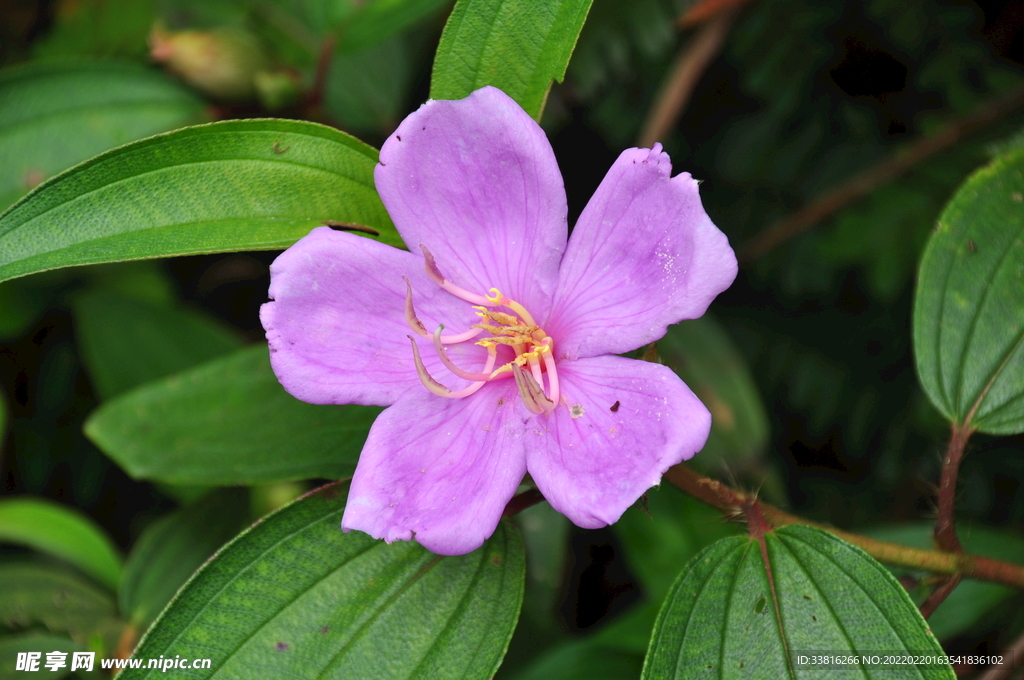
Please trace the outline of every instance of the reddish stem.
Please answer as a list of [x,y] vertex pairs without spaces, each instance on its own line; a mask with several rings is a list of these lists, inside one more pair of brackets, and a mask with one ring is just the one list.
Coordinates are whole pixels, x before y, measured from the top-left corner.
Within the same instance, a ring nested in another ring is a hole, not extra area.
[[536,489],[530,489],[513,497],[508,503],[503,513],[503,517],[510,517],[544,500],[544,498],[540,491]]
[[952,433],[941,474],[938,495],[938,517],[934,533],[938,546],[943,550],[950,552],[962,553],[963,551],[956,534],[955,523],[955,500],[958,472],[967,442],[971,434],[969,427],[961,427],[954,423],[952,427]]

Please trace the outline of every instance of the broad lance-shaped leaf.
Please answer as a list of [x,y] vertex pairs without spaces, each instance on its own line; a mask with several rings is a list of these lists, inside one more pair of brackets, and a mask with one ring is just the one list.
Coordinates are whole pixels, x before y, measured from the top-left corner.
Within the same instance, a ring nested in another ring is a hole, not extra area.
[[432,99],[459,99],[484,86],[491,85],[503,90],[536,119],[540,119],[552,81],[563,79],[573,50],[593,0],[553,0],[545,3],[532,0],[459,0],[448,20],[436,53],[432,73],[430,95]]
[[924,389],[938,409],[953,422],[993,434],[1024,433],[1024,150],[1002,157],[973,175],[958,191],[943,212],[922,258],[915,300],[913,336],[918,373]]
[[113,543],[103,530],[90,519],[71,508],[40,499],[28,498],[18,498],[0,501],[0,543],[6,542],[20,544],[66,560],[111,589],[116,589],[121,573],[121,560]]
[[[233,541],[197,573],[146,634],[135,654],[140,659],[202,656],[211,659],[211,669],[190,671],[190,678],[278,678],[294,676],[296,668],[306,677],[448,680],[484,680],[494,674],[507,648],[522,604],[525,555],[516,529],[505,521],[480,549],[464,556],[440,557],[411,542],[382,543],[360,532],[343,533],[339,527],[349,486],[342,483],[326,487],[271,515]],[[163,677],[159,670],[126,670],[120,680]]]
[[248,120],[223,122],[186,128],[122,146],[74,167],[40,186],[0,216],[0,280],[64,266],[200,253],[286,248],[316,226],[331,221],[371,229],[383,243],[402,244],[372,184],[378,151],[337,130],[313,123],[282,120]]
[[[905,590],[885,568],[861,550],[818,528],[792,525],[764,534],[767,564],[757,539],[741,536],[722,539],[701,552],[686,567],[669,592],[655,625],[642,676],[646,680],[691,679],[697,670],[710,678],[745,680],[749,678],[808,679],[830,677],[837,667],[809,664],[815,652],[826,655],[899,654],[943,655],[941,648]],[[912,665],[869,664],[843,665],[842,678],[956,680],[949,664]]]
[[103,404],[87,421],[84,429],[89,438],[133,477],[182,484],[236,485],[313,478],[338,479],[352,474],[370,426],[381,409],[361,406],[320,406],[303,403],[285,392],[272,372],[267,347],[259,344],[175,375],[143,386]]
[[196,502],[157,521],[144,531],[127,558],[118,597],[121,610],[137,629],[144,630],[167,604],[178,590],[201,565],[243,528],[248,518],[249,496],[245,489],[232,488],[215,491]]
[[110,627],[116,616],[115,599],[107,592],[68,569],[40,563],[26,562],[0,564],[0,581],[3,585],[3,595],[0,599],[0,623],[8,628],[30,628],[39,624],[52,632],[67,633],[77,640],[84,642],[94,633],[105,627]]
[[78,61],[27,65],[0,70],[0,209],[6,208],[21,195],[47,178],[95,155],[120,145],[188,124],[201,122],[202,100],[168,76],[156,70],[132,63]]
[[155,305],[101,291],[91,291],[75,300],[74,308],[77,338],[84,362],[97,392],[102,399],[108,399],[139,385],[180,371],[239,349],[242,344],[241,338],[218,320],[189,309]]

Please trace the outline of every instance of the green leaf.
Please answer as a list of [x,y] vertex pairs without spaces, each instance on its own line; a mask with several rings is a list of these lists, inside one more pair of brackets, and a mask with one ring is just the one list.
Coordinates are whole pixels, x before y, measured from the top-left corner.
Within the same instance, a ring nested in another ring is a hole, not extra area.
[[607,648],[587,640],[564,643],[546,652],[521,671],[513,676],[513,680],[634,680],[639,676],[642,665],[642,656]]
[[335,55],[331,62],[324,93],[324,103],[328,114],[343,128],[356,131],[365,131],[379,134],[389,132],[397,126],[404,111],[415,66],[409,36],[398,36],[356,52],[344,52]]
[[67,633],[79,641],[86,641],[90,634],[109,623],[116,615],[114,599],[110,594],[70,571],[60,567],[34,563],[0,564],[0,580],[4,585],[4,595],[0,600],[0,623],[9,628],[27,628],[39,623],[52,632]]
[[104,404],[86,421],[85,432],[94,443],[134,477],[183,484],[231,485],[313,478],[342,478],[352,473],[368,431],[380,408],[357,406],[319,406],[304,403],[285,393],[271,370],[266,346],[248,348],[163,380],[151,383]]
[[[308,676],[322,678],[428,678],[432,680],[490,678],[497,669],[514,628],[522,599],[525,558],[516,528],[504,522],[482,548],[465,556],[440,557],[411,542],[382,543],[356,531],[344,534],[339,527],[348,487],[343,483],[324,488],[275,513],[240,536],[208,563],[186,586],[148,632],[136,653],[139,658],[195,656],[197,648],[212,661],[211,668],[191,677],[285,677],[300,669]],[[160,677],[159,671],[127,670],[121,680]]]
[[519,527],[526,547],[527,571],[524,601],[524,616],[530,617],[531,623],[539,629],[554,633],[563,627],[560,617],[556,616],[558,605],[564,596],[563,581],[570,546],[569,533],[571,525],[567,517],[552,508],[548,503],[540,503],[518,513],[514,520]]
[[[0,680],[26,680],[25,671],[16,670],[17,655],[21,652],[37,652],[41,654],[37,670],[44,673],[43,677],[56,680],[66,677],[70,672],[70,665],[71,653],[84,650],[83,646],[65,637],[35,633],[31,633],[23,635],[0,637]],[[60,651],[68,654],[66,666],[55,671],[51,671],[45,667],[46,654],[53,651]],[[94,668],[98,668],[98,664],[94,664]],[[90,673],[87,677],[93,677]]]
[[74,306],[77,335],[84,362],[99,396],[106,400],[144,383],[170,375],[238,349],[242,344],[241,339],[221,322],[198,312],[182,308],[162,307],[104,292],[91,292],[78,297]]
[[535,119],[540,119],[552,81],[561,81],[593,0],[554,0],[540,4],[530,0],[459,0],[446,24],[434,61],[430,93],[431,99],[460,99],[487,85],[498,87],[520,104]]
[[3,390],[0,390],[0,454],[3,450],[3,447],[7,432],[9,417],[8,405]]
[[21,66],[0,71],[0,175],[0,209],[6,208],[22,194],[49,177],[95,155],[119,145],[198,121],[203,104],[199,98],[162,73],[138,64],[109,62],[77,62]]
[[915,300],[913,335],[918,373],[924,389],[938,409],[956,424],[994,434],[1024,433],[1024,172],[1024,152],[1017,152],[999,159],[973,175],[958,191],[944,210],[922,258]]
[[111,589],[116,589],[121,573],[121,560],[112,542],[105,532],[90,519],[72,508],[39,499],[18,498],[0,501],[0,541],[21,544],[66,560]]
[[0,280],[64,266],[176,255],[242,250],[285,248],[327,220],[363,225],[379,232],[382,241],[396,245],[402,244],[372,184],[377,151],[341,132],[315,123],[282,120],[248,120],[223,122],[186,128],[119,147],[81,164],[43,184],[0,217]]
[[145,530],[127,558],[118,597],[121,610],[139,630],[144,630],[167,604],[178,590],[199,567],[243,528],[248,518],[248,495],[243,488],[217,490],[201,500],[157,521]]
[[32,44],[33,57],[37,59],[59,59],[86,56],[144,58],[147,53],[147,39],[156,17],[156,3],[152,0],[76,0],[61,4],[55,13],[53,25],[46,35]]
[[623,545],[630,568],[639,578],[648,597],[660,603],[679,574],[679,565],[684,564],[700,551],[717,540],[736,534],[737,526],[723,521],[720,513],[666,483],[648,491],[646,495],[647,503],[639,502],[626,511],[613,528]]
[[[673,586],[656,622],[642,677],[646,679],[692,678],[696,669],[712,677],[763,678],[830,677],[830,671],[799,665],[798,656],[816,651],[828,653],[903,653],[940,654],[944,653],[904,589],[886,569],[861,550],[818,528],[790,525],[764,535],[768,564],[764,563],[757,540],[745,536],[722,539],[692,559]],[[898,677],[955,680],[950,665],[908,668]],[[861,678],[894,678],[893,665],[864,666],[844,675]],[[787,652],[792,655],[792,663],[787,663]],[[767,574],[773,576],[773,589]]]
[[759,456],[767,446],[769,434],[767,414],[756,385],[743,357],[722,327],[708,315],[701,318],[671,326],[665,336],[656,343],[662,362],[673,369],[712,412],[712,429],[706,444],[692,462],[704,469],[751,460]]
[[376,1],[355,3],[356,9],[341,25],[341,38],[339,42],[339,51],[344,52],[358,51],[380,43],[411,26],[429,17],[443,8],[451,4],[451,0],[374,0]]
[[[957,587],[939,606],[929,618],[928,623],[935,636],[940,640],[950,639],[962,633],[977,629],[978,625],[992,620],[988,615],[1001,603],[1016,593],[1014,589],[994,583],[965,579]],[[959,527],[958,533],[967,552],[1017,564],[1024,563],[1024,537],[1010,532],[975,525]],[[873,528],[863,533],[877,539],[923,549],[934,549],[933,531],[934,522],[909,522]],[[923,584],[912,596],[920,603],[924,601],[931,589]],[[910,570],[889,567],[895,574],[907,574]],[[923,577],[928,575],[918,572],[918,576]]]

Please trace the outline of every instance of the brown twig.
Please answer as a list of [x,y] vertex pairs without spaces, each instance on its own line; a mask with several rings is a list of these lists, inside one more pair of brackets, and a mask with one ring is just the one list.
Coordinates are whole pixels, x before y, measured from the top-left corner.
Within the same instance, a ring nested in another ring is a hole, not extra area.
[[544,498],[540,491],[536,489],[530,489],[513,497],[507,504],[502,516],[505,517],[510,517],[544,500]]
[[923,137],[831,189],[805,207],[757,234],[740,248],[737,254],[740,263],[750,263],[785,242],[806,231],[828,216],[881,185],[902,174],[927,158],[950,147],[965,136],[994,122],[1024,105],[1024,87],[1018,87],[983,103],[965,116],[951,121],[936,133]]
[[737,11],[731,7],[711,19],[679,50],[664,85],[646,119],[639,137],[638,146],[648,148],[661,141],[678,121],[702,75],[720,51]]
[[724,13],[733,12],[750,0],[701,0],[689,8],[677,21],[678,28],[689,28],[714,18]]
[[935,539],[941,549],[951,552],[964,552],[956,534],[955,521],[955,500],[958,472],[967,442],[971,434],[970,427],[960,426],[954,423],[952,427],[952,433],[941,473],[938,495],[938,517],[934,532]]
[[[775,529],[792,523],[818,527],[859,547],[880,561],[890,564],[940,574],[960,574],[964,577],[1000,583],[1024,589],[1024,566],[999,561],[973,555],[915,548],[877,540],[810,521],[787,513],[763,502],[758,502],[759,508],[769,526]],[[665,479],[693,497],[735,518],[743,515],[745,504],[754,499],[753,495],[735,490],[717,481],[699,474],[684,464],[678,464],[665,473]]]
[[322,104],[331,62],[337,40],[336,34],[332,32],[326,36],[322,42],[318,52],[313,84],[306,94],[305,101],[306,107],[311,110],[317,110]]
[[981,675],[974,680],[1005,680],[1016,670],[1024,664],[1024,633],[1004,652],[1003,656],[1006,663],[991,666]]
[[953,574],[941,582],[929,595],[919,608],[922,616],[926,619],[930,617],[938,607],[952,592],[960,582],[962,578],[960,574]]

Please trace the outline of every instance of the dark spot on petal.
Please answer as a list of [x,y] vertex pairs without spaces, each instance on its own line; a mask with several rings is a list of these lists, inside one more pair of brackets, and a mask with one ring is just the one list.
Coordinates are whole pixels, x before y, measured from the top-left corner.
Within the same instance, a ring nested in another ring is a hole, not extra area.
[[611,405],[610,410],[612,412],[616,412],[618,411],[620,406],[620,402],[619,401],[615,401],[613,405]]
[[289,645],[284,642],[278,642],[274,645],[277,652],[283,652],[289,649]]
[[320,633],[323,634],[327,634],[330,630],[329,626],[326,625],[320,628]]
[[398,135],[396,135],[396,138],[399,142],[402,141],[401,137]]
[[426,131],[424,130],[426,129],[425,126],[424,127],[423,125],[422,130]]
[[504,404],[504,400],[503,398],[499,398],[498,403],[499,407],[500,406]]

